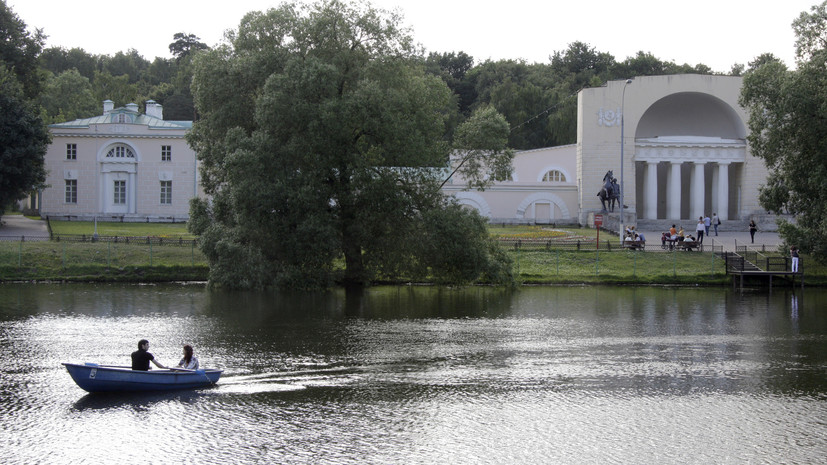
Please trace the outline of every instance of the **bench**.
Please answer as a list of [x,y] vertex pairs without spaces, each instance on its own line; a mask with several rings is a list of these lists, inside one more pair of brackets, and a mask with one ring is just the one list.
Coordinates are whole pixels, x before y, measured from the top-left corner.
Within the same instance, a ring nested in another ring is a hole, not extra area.
[[624,241],[623,246],[623,248],[627,249],[636,250],[644,250],[645,248],[645,242]]
[[700,244],[696,241],[677,241],[674,246],[678,249],[682,249],[686,251],[691,251],[700,247]]

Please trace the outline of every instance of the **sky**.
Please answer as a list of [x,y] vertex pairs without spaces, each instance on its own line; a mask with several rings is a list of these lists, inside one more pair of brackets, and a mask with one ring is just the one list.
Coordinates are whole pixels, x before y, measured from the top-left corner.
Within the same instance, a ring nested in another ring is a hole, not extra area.
[[[822,0],[697,0],[690,2],[662,0],[611,1],[603,0],[578,1],[574,0],[371,0],[374,6],[388,10],[399,9],[404,16],[404,23],[412,28],[414,38],[428,52],[465,52],[477,60],[522,59],[529,63],[547,63],[555,51],[564,52],[573,41],[583,42],[622,61],[640,51],[649,52],[660,60],[692,65],[705,64],[717,72],[729,72],[735,63],[746,65],[762,53],[772,53],[794,68],[794,34],[790,24],[803,12]],[[168,47],[177,32],[194,34],[210,47],[222,42],[225,30],[237,28],[242,17],[249,11],[263,11],[278,5],[278,0],[234,0],[217,2],[200,0],[144,0],[137,2],[106,0],[6,0],[7,5],[32,29],[39,28],[48,36],[45,46],[80,47],[92,54],[112,55],[134,49],[151,62],[155,57],[171,58]]]

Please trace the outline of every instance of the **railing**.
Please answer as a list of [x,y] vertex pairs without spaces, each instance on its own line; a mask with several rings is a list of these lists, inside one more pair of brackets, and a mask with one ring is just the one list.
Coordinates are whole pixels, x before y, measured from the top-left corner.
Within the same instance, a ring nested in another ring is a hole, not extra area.
[[[659,241],[651,242],[647,242],[644,247],[636,247],[622,246],[616,236],[611,239],[603,240],[599,241],[587,239],[576,240],[534,239],[498,239],[498,242],[502,247],[517,250],[559,250],[582,251],[593,251],[598,250],[605,251],[638,250],[642,251],[667,252],[677,251],[677,249],[668,247],[668,244],[664,249]],[[722,253],[723,251],[723,245],[707,245],[701,244],[695,249],[696,251]]]
[[56,242],[104,242],[134,244],[147,244],[177,246],[190,246],[197,243],[195,238],[185,238],[182,236],[175,237],[167,236],[109,236],[91,235],[55,235],[51,238]]

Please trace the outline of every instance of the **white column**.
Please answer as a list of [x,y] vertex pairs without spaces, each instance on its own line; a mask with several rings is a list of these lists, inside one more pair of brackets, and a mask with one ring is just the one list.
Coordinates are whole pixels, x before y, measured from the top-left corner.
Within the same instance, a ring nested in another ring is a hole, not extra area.
[[646,164],[646,181],[644,185],[644,192],[646,209],[644,217],[648,219],[657,219],[658,194],[657,183],[657,162],[647,161]]
[[710,212],[706,212],[711,216],[712,212],[717,212],[718,198],[719,171],[720,165],[716,163],[712,165],[712,178],[710,184],[711,187],[710,192],[711,197],[710,200],[710,204],[712,209]]
[[681,215],[681,163],[671,162],[670,171],[669,170],[667,180],[668,192],[667,219],[680,219]]
[[690,207],[691,219],[695,220],[700,217],[704,217],[705,189],[704,171],[705,163],[695,162],[691,176],[690,193]]
[[137,190],[136,173],[130,172],[128,176],[128,187],[127,191],[128,201],[128,209],[127,213],[136,213],[137,195]]
[[719,169],[718,172],[718,182],[716,187],[717,191],[717,204],[716,202],[717,213],[721,221],[727,220],[728,218],[729,199],[728,172],[729,163],[719,163],[718,164]]

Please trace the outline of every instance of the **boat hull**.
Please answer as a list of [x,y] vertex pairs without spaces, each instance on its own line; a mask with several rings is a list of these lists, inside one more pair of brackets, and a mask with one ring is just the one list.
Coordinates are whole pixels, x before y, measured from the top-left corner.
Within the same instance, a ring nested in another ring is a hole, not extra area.
[[200,388],[215,385],[223,370],[198,370],[192,371],[158,370],[142,371],[132,370],[126,367],[110,367],[91,363],[79,364],[63,363],[72,378],[78,386],[89,392],[122,392],[163,391]]

